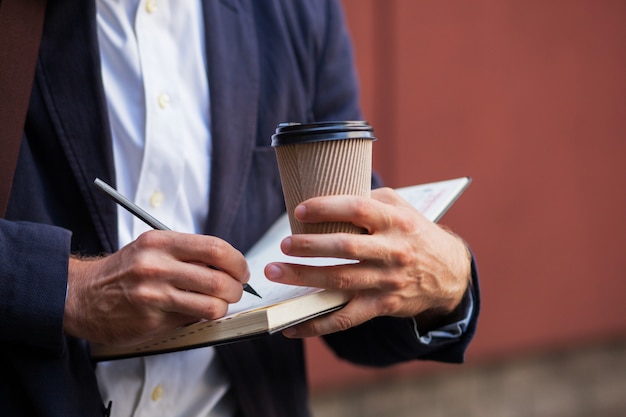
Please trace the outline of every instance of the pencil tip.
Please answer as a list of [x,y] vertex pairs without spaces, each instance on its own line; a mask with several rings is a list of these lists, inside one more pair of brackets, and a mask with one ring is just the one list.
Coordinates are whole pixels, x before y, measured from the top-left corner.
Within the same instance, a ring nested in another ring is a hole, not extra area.
[[263,298],[248,284],[244,284],[243,288],[244,290],[245,291],[260,298]]

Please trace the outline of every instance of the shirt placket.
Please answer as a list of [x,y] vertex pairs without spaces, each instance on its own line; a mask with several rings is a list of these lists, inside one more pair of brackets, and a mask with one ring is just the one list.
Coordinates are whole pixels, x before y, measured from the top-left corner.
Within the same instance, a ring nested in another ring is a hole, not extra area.
[[[163,52],[167,43],[171,41],[161,29],[168,24],[170,17],[168,0],[142,0],[138,7],[135,19],[135,31],[143,77],[145,104],[145,138],[143,158],[134,201],[168,226],[174,222],[176,210],[176,196],[183,173],[185,159],[171,156],[177,154],[176,122],[180,106],[176,88],[167,78],[167,74],[171,74],[172,57],[164,56]],[[172,358],[164,357],[158,358],[158,362],[152,358],[142,358],[144,365],[144,384],[133,416],[138,417],[151,417],[166,416],[171,414],[172,389],[178,382],[179,375],[171,362]],[[133,233],[134,237],[151,228],[135,218],[133,224]]]
[[[176,194],[183,176],[184,158],[172,157],[180,152],[176,132],[177,121],[181,106],[176,86],[169,81],[167,75],[172,73],[173,59],[163,54],[165,44],[171,41],[160,28],[167,25],[170,16],[169,9],[169,2],[164,0],[143,0],[138,7],[135,22],[136,35],[144,82],[144,91],[146,107],[145,126],[145,141],[141,172],[138,182],[134,201],[168,226],[176,220]],[[138,219],[133,221],[133,234],[135,237],[150,228]]]

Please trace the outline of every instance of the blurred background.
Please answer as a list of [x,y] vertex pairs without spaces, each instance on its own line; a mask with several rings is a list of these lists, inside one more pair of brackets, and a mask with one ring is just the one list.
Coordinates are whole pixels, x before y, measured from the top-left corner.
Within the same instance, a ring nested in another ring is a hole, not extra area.
[[353,40],[362,91],[362,107],[379,140],[374,144],[374,164],[389,186],[396,187],[469,175],[474,183],[442,220],[468,241],[477,257],[482,286],[483,308],[478,332],[463,365],[413,363],[382,370],[363,369],[337,360],[318,339],[306,342],[315,417],[386,416],[626,416],[626,125],[626,0],[342,0]]

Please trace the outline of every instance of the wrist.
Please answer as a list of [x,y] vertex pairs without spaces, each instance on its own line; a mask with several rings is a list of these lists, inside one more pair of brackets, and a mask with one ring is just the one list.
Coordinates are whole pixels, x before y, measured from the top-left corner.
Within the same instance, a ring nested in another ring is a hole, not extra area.
[[[450,252],[454,254],[450,264],[450,268],[455,281],[463,284],[463,290],[462,294],[466,294],[472,281],[472,255],[468,245],[464,239],[454,232],[448,227],[444,225],[438,225],[454,241],[453,248]],[[455,308],[461,303],[462,298],[459,298],[455,304]]]
[[428,332],[462,320],[466,317],[468,309],[472,304],[471,289],[472,276],[471,271],[472,256],[468,246],[462,238],[445,226],[438,225],[445,233],[441,237],[448,241],[444,245],[449,256],[447,262],[448,278],[446,288],[447,297],[444,297],[439,305],[424,311],[415,316],[416,326],[421,335]]
[[84,283],[88,281],[89,277],[88,270],[89,264],[96,258],[87,258],[71,255],[69,259],[68,270],[68,275],[64,313],[63,329],[66,334],[80,338],[87,338],[83,328],[83,325],[86,320],[86,312],[83,306],[87,298],[84,292]]

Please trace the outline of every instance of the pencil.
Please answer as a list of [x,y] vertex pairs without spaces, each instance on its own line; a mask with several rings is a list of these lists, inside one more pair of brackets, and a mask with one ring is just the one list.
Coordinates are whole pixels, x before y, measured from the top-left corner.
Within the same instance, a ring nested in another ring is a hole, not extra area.
[[[125,197],[114,188],[105,182],[98,178],[96,178],[93,184],[97,187],[121,206],[154,229],[159,230],[171,230],[171,229],[159,221],[144,210]],[[262,297],[248,284],[243,284],[243,290],[260,298]]]

